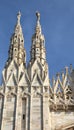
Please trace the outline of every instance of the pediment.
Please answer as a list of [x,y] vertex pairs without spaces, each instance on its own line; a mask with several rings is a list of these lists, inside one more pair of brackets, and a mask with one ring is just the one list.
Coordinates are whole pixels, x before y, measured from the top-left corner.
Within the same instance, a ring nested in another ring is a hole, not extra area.
[[12,60],[9,65],[7,69],[9,71],[14,68],[15,69],[19,68],[18,67],[17,64],[15,60]]
[[4,75],[6,82],[12,74],[13,72],[16,77],[18,74],[18,67],[15,61],[13,60],[12,60],[8,67],[9,68],[6,68]]
[[33,64],[32,67],[33,71],[35,69],[36,70],[37,69],[42,71],[42,64],[40,63],[38,59],[36,59]]
[[59,93],[63,92],[63,88],[62,83],[60,79],[57,79],[56,83],[54,87],[54,93]]
[[19,86],[29,86],[30,85],[30,81],[26,71],[22,74],[22,76],[19,82]]
[[16,86],[17,84],[16,78],[15,78],[14,74],[11,74],[11,75],[6,84],[8,86]]
[[43,86],[42,80],[41,79],[39,75],[38,74],[37,72],[34,76],[33,80],[32,81],[32,86]]
[[67,84],[71,82],[71,78],[69,74],[68,74],[66,75],[65,76],[63,82],[63,83],[64,88]]

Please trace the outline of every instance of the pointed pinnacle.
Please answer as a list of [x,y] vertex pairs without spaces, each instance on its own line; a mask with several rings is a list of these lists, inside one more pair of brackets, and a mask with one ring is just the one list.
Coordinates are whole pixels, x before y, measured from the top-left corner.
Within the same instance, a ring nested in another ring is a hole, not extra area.
[[67,75],[68,73],[68,67],[66,65],[65,69]]
[[59,77],[60,77],[60,73],[57,73],[56,76]]

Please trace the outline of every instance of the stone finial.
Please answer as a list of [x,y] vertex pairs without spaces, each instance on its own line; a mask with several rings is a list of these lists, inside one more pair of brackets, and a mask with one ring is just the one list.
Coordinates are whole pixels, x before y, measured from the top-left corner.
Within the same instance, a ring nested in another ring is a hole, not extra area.
[[53,87],[55,84],[55,78],[53,76],[52,81]]
[[64,80],[64,76],[65,78],[64,73],[62,70],[61,77],[62,75],[62,80]]
[[58,79],[60,77],[60,73],[57,73],[56,76]]
[[67,75],[68,73],[68,67],[66,65],[65,69]]
[[19,11],[17,15],[17,23],[20,24],[21,12]]
[[72,72],[73,68],[72,69],[72,64],[70,64],[70,72]]

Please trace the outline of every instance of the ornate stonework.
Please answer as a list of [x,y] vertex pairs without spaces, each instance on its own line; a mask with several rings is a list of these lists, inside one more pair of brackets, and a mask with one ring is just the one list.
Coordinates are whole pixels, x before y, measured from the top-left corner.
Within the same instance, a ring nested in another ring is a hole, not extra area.
[[2,73],[3,79],[2,85],[0,88],[0,130],[52,130],[74,130],[74,71],[71,66],[69,70],[68,67],[65,67],[65,71],[60,74],[58,73],[56,77],[52,79],[52,82],[50,82],[48,69],[48,65],[46,59],[45,40],[44,36],[42,32],[40,21],[40,13],[38,12],[36,13],[37,19],[35,30],[35,32],[32,37],[31,54],[30,62],[29,63],[27,68],[26,65],[26,52],[24,48],[24,39],[21,25],[20,23],[21,13],[19,12],[17,16],[17,22],[15,27],[14,32],[11,38],[10,43],[8,60],[7,60],[6,64]]

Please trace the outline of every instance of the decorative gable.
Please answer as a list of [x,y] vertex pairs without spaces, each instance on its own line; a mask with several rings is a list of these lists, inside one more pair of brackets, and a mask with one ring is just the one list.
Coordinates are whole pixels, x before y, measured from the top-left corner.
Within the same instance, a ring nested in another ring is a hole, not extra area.
[[41,79],[39,75],[38,74],[37,72],[34,76],[33,80],[32,81],[32,86],[43,86],[42,80]]
[[11,75],[8,80],[6,84],[8,86],[17,86],[16,76],[15,78],[14,74],[15,73],[11,74]]
[[8,68],[5,69],[5,73],[6,81],[9,79],[10,75],[14,72],[14,74],[16,77],[17,79],[18,71],[18,67],[15,61],[16,60],[12,60],[8,67]]
[[19,86],[29,86],[30,85],[30,81],[26,71],[23,73],[22,72],[22,76],[20,81],[19,82]]
[[31,68],[31,77],[33,77],[37,70],[37,72],[41,77],[42,73],[42,69],[43,71],[41,63],[37,60],[39,59],[36,59]]
[[58,78],[55,84],[54,89],[54,93],[58,93],[59,91],[62,92],[63,90],[62,82],[61,82],[60,78]]

